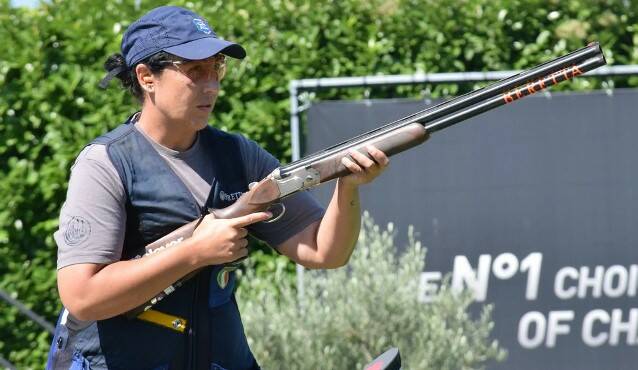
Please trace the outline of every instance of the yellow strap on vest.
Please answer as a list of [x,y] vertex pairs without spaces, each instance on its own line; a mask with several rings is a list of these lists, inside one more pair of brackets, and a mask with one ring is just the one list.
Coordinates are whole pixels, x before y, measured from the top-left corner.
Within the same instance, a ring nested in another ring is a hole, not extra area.
[[159,325],[179,332],[184,333],[187,324],[187,320],[182,318],[157,311],[152,309],[148,309],[137,316],[138,319]]

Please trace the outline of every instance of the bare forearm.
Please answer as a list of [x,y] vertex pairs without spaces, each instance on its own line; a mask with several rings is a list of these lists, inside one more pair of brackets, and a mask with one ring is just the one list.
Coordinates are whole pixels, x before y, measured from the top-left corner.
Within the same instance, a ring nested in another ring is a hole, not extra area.
[[324,267],[331,268],[340,267],[347,263],[351,255],[357,240],[360,228],[360,206],[358,186],[350,185],[342,181],[338,181],[333,196],[324,216],[319,226],[317,234],[317,251],[322,256]]
[[79,270],[73,265],[58,271],[59,283],[64,281],[65,287],[60,286],[60,293],[64,304],[74,316],[82,320],[96,320],[109,318],[126,312],[144,303],[182,277],[198,268],[198,262],[189,254],[188,240],[183,244],[157,254],[138,259],[122,261],[107,265],[95,272],[89,269]]
[[299,233],[278,246],[279,251],[301,265],[311,268],[335,268],[345,265],[348,261],[356,244],[360,229],[360,206],[358,186],[369,183],[381,173],[388,164],[388,158],[384,153],[372,146],[365,147],[369,157],[356,150],[349,151],[350,156],[342,158],[341,162],[352,174],[338,179],[336,188],[331,201],[321,221],[314,223]]

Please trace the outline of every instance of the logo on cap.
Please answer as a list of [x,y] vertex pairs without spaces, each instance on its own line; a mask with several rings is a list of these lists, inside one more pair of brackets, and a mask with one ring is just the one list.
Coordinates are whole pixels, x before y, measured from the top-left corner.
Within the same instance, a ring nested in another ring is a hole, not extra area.
[[204,20],[195,18],[194,20],[193,18],[193,22],[199,31],[204,33],[208,35],[209,33],[210,35],[212,31],[211,30]]

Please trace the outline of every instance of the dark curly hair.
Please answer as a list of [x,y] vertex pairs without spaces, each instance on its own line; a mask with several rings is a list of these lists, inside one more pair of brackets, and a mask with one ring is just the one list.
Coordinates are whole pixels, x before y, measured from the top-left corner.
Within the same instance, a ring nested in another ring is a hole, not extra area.
[[127,67],[125,60],[122,54],[118,53],[109,56],[104,64],[105,71],[110,72],[121,67],[123,70],[114,76],[120,80],[123,87],[128,90],[142,103],[144,99],[144,93],[137,79],[135,68],[138,64],[144,64],[148,66],[152,73],[156,74],[162,72],[170,62],[179,60],[181,59],[169,53],[162,51],[142,60],[133,66]]

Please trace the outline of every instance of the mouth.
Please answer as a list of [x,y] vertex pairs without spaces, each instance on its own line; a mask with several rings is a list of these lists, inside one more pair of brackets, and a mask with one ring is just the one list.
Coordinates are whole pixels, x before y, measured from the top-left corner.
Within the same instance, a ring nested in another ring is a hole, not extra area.
[[212,108],[212,104],[200,104],[202,105],[197,105],[196,107],[201,110],[211,110]]

